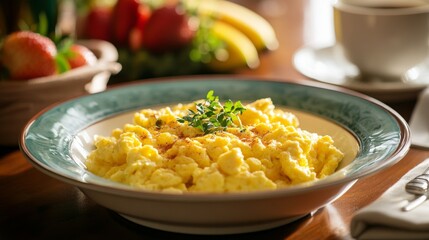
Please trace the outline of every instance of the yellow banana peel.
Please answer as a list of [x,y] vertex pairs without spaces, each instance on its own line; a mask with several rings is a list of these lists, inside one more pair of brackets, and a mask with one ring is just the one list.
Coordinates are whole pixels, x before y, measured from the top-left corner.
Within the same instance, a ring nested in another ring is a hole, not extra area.
[[229,24],[245,34],[253,43],[258,51],[265,50],[276,50],[279,44],[274,29],[268,21],[261,16],[251,10],[240,5],[226,0],[204,0],[199,2],[198,9],[199,14],[212,16],[215,19]]
[[212,60],[208,65],[212,70],[219,71],[229,71],[238,68],[246,66],[250,68],[255,68],[259,66],[259,56],[257,50],[249,38],[241,32],[232,26],[226,23],[219,21],[213,22],[212,30],[215,35],[220,39],[226,43],[226,47],[225,51],[221,51],[216,54],[216,59]]

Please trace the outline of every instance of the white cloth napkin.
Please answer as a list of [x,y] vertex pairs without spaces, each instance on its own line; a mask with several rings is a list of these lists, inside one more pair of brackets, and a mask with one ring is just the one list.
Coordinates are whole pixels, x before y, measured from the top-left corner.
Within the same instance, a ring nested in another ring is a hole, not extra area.
[[406,183],[415,177],[423,173],[429,166],[429,159],[427,159],[411,170],[406,174],[375,201],[367,206],[359,210],[353,217],[351,223],[351,236],[357,239],[387,239],[391,240],[396,239],[429,239],[429,201],[427,201],[415,209],[407,212],[401,210],[410,201],[416,197],[412,194],[406,193],[405,188]]

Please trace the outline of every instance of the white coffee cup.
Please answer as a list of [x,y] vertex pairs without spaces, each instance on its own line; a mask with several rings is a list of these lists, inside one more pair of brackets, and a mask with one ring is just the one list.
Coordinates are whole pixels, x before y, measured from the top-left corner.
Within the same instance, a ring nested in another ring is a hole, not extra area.
[[421,63],[429,56],[429,1],[421,0],[338,0],[333,3],[335,31],[337,44],[341,46],[346,59],[357,66],[365,79],[378,78],[385,80],[400,80],[402,75],[408,70]]

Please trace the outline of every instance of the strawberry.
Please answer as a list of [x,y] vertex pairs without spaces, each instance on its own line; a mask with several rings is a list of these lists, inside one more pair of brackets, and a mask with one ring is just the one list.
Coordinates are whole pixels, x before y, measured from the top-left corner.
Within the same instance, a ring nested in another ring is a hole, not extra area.
[[5,38],[0,55],[0,60],[9,73],[11,79],[21,79],[21,80],[47,76],[57,73],[55,57],[57,53],[57,49],[53,41],[46,37],[36,33],[28,31],[19,31],[10,34]]
[[144,36],[143,45],[149,50],[155,52],[166,52],[172,50],[178,49],[190,43],[195,35],[196,31],[196,26],[192,24],[186,12],[182,9],[175,5],[165,5],[153,11],[152,14],[147,23],[144,30]]
[[86,47],[78,44],[74,44],[69,48],[70,53],[70,57],[66,58],[69,64],[71,69],[87,65],[92,65],[96,63],[97,59],[93,52]]
[[144,29],[150,17],[151,13],[150,8],[146,5],[142,3],[140,5],[138,9],[136,22],[132,28],[129,34],[129,45],[130,49],[135,51],[139,50],[142,46],[143,45],[144,33]]
[[83,32],[85,38],[94,39],[99,39],[107,41],[110,41],[110,21],[112,13],[111,7],[102,6],[102,7],[97,6],[92,8],[91,9],[86,17]]
[[140,6],[139,0],[118,0],[114,6],[111,21],[113,43],[119,46],[126,46],[128,43],[129,32],[130,32],[137,19],[139,4]]

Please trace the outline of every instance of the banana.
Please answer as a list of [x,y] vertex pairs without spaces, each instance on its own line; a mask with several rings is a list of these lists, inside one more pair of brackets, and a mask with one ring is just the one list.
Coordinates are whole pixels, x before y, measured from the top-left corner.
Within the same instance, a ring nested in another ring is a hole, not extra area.
[[213,59],[208,65],[212,70],[219,71],[228,71],[245,66],[253,69],[259,66],[259,56],[257,50],[249,38],[241,32],[232,26],[226,23],[219,21],[214,22],[211,30],[220,40],[224,41],[226,45],[226,49],[217,54],[216,55],[216,59]]
[[274,29],[268,21],[261,16],[251,10],[240,5],[226,0],[204,0],[199,2],[198,9],[199,14],[205,15],[209,15],[216,19],[229,24],[233,26],[245,34],[253,43],[258,51],[261,51],[265,49],[270,50],[276,50],[279,44]]

